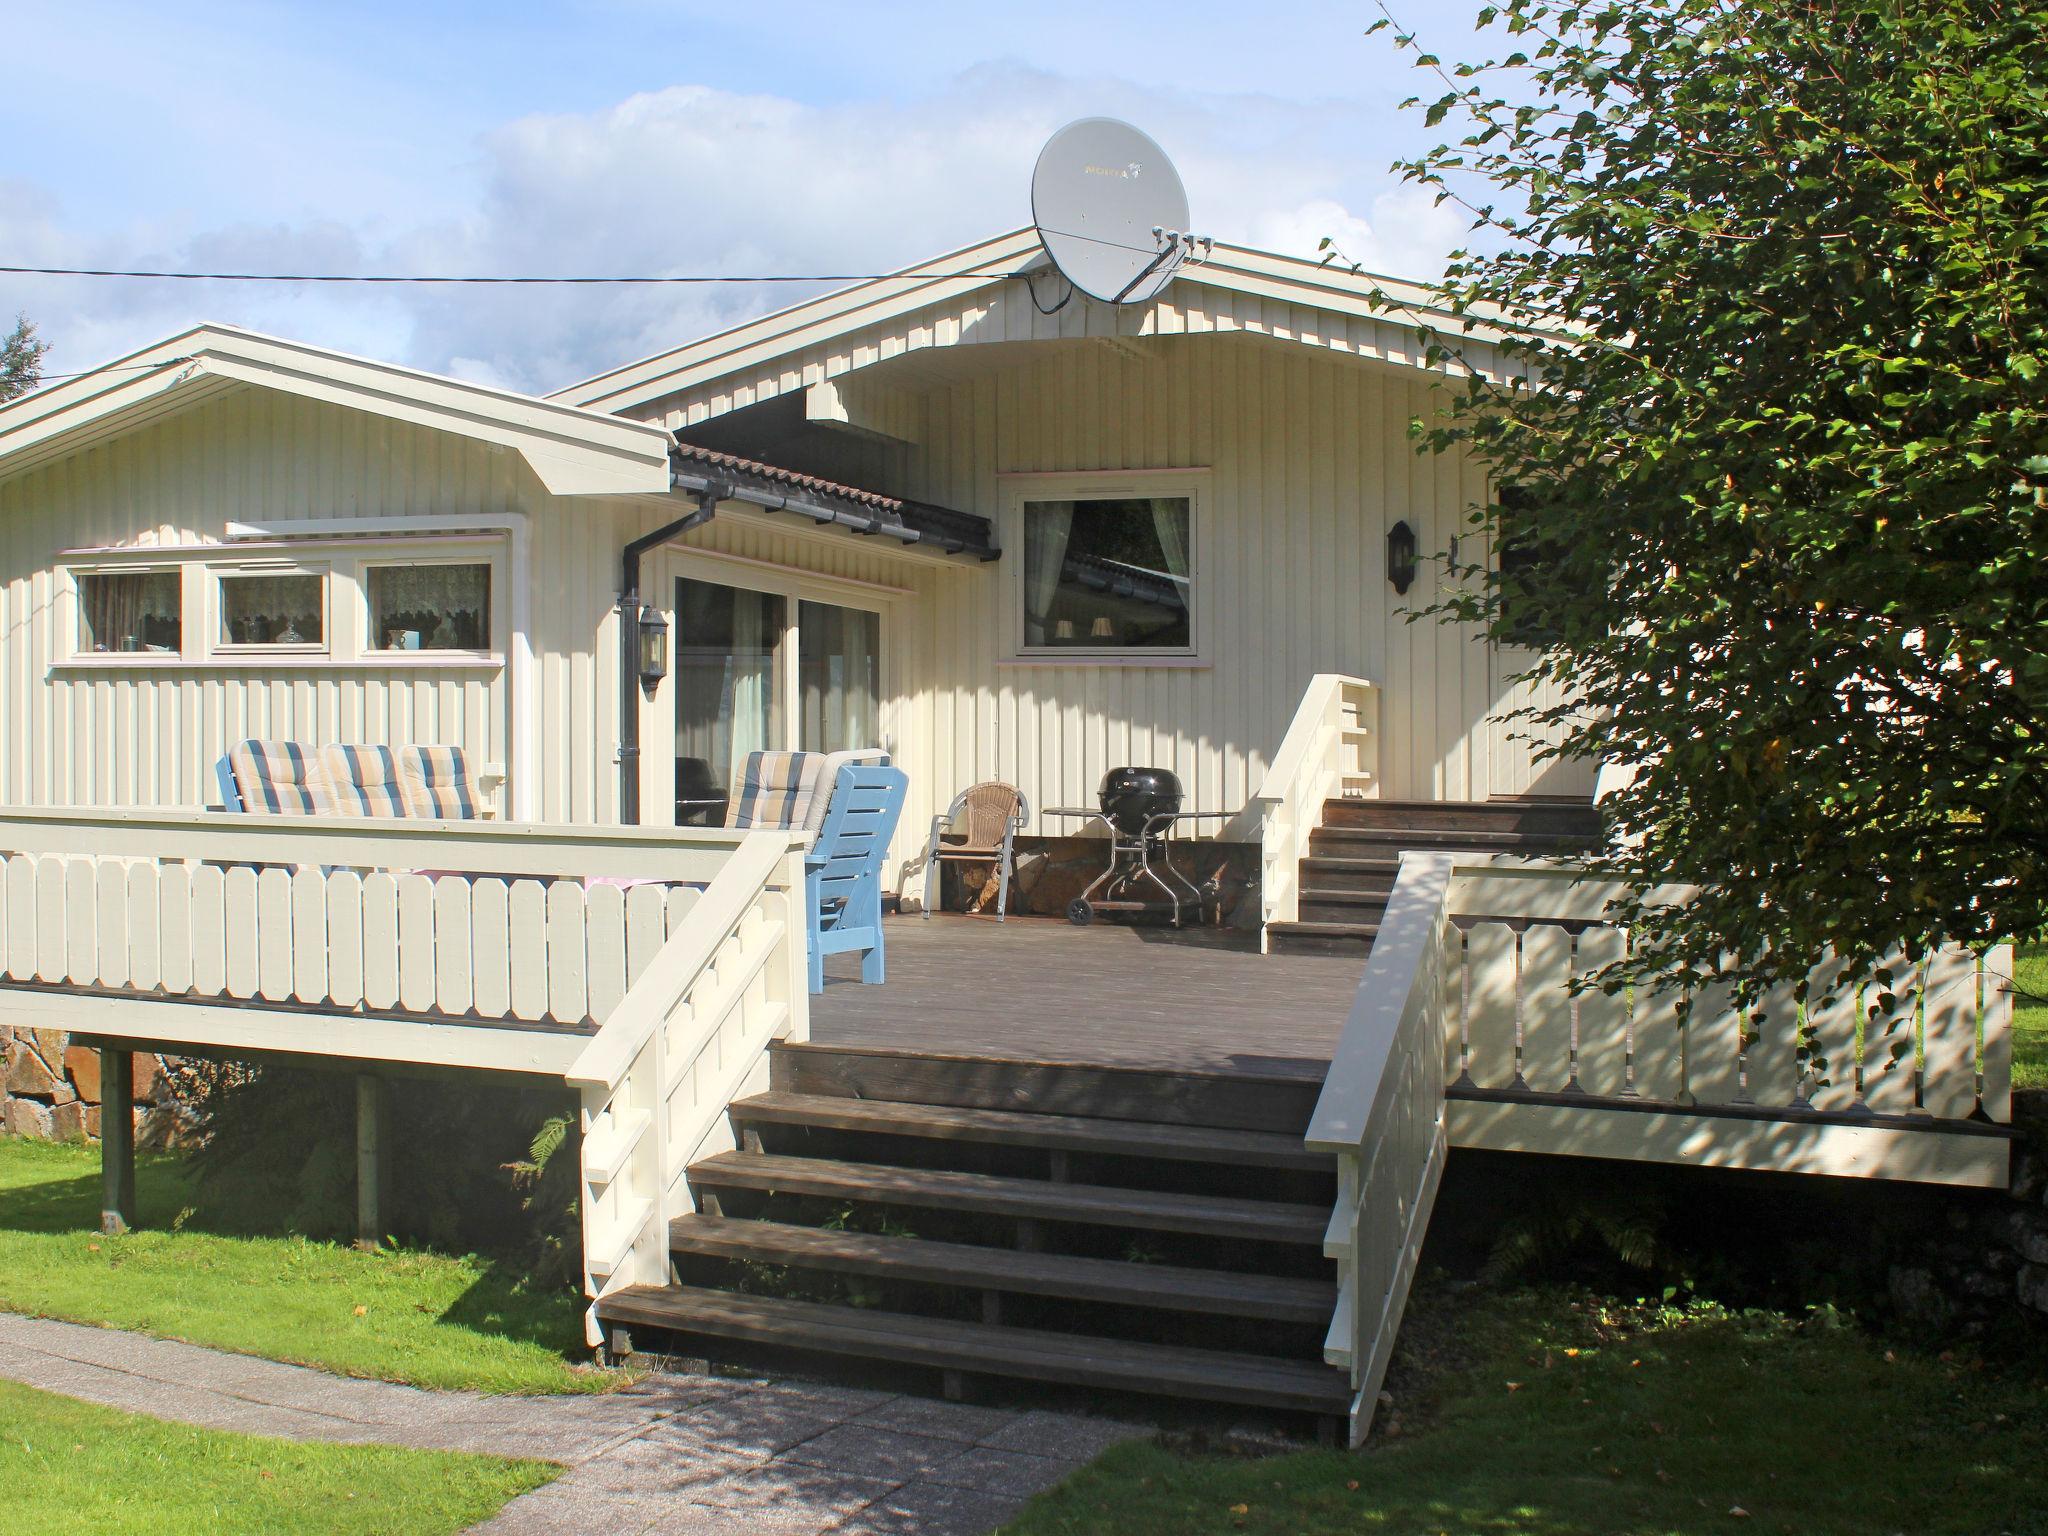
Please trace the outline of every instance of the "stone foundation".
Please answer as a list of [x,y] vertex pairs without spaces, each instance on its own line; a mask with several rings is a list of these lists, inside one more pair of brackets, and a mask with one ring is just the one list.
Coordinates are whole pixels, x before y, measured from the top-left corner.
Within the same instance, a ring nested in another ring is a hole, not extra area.
[[1890,1302],[1901,1317],[1937,1328],[1975,1334],[2014,1310],[2048,1324],[2048,1090],[2015,1093],[2012,1118],[2022,1137],[2012,1147],[2010,1189],[1980,1202],[1960,1203],[1947,1214],[1946,1229],[1928,1233],[1911,1257],[1891,1265],[1887,1277]]
[[[1107,866],[1107,841],[1101,838],[1020,838],[1016,850],[1016,869],[1008,904],[1009,912],[1039,916],[1063,916],[1066,908]],[[1208,897],[1223,926],[1257,930],[1261,914],[1259,885],[1260,845],[1190,840],[1173,844],[1173,866]],[[994,913],[998,885],[993,862],[947,861],[941,866],[940,910]],[[925,881],[919,868],[904,885],[903,909],[919,911]],[[1141,880],[1132,895],[1157,896],[1157,891]]]
[[[102,1113],[100,1056],[97,1049],[71,1044],[65,1032],[0,1025],[0,1131],[12,1135],[46,1140],[97,1141]],[[174,1081],[175,1065],[152,1053],[134,1053],[135,1121],[139,1146],[161,1148],[179,1141],[184,1123],[175,1103]]]

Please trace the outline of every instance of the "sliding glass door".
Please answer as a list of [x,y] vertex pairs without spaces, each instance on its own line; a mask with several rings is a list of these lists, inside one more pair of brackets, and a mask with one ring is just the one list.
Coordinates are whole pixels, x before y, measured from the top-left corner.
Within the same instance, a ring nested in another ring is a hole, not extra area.
[[721,825],[750,753],[759,750],[836,751],[881,746],[881,612],[799,595],[795,582],[784,592],[693,577],[678,577],[674,583],[674,794],[677,825]]
[[802,749],[832,752],[880,745],[880,614],[874,611],[806,600],[799,602],[798,636],[800,717],[799,740]]

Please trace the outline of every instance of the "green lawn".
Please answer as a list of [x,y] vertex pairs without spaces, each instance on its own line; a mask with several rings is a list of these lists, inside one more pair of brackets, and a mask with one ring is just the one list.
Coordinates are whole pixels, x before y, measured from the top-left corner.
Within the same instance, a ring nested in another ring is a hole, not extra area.
[[550,1481],[560,1470],[546,1463],[447,1453],[290,1442],[165,1423],[0,1381],[0,1487],[5,1489],[6,1526],[19,1532],[132,1532],[171,1536],[186,1532],[425,1533],[458,1531],[486,1517],[512,1497]]
[[176,1157],[139,1158],[137,1171],[141,1226],[123,1238],[99,1234],[98,1150],[0,1137],[0,1309],[129,1329],[360,1376],[438,1388],[471,1388],[499,1392],[603,1391],[621,1378],[585,1365],[579,1300],[566,1290],[528,1288],[517,1274],[488,1260],[402,1250],[373,1253],[298,1238],[227,1235],[177,1228],[188,1197],[188,1169]]
[[2015,968],[2014,1087],[2021,1089],[2048,1089],[2048,944],[2034,944],[2018,949]]
[[1621,1309],[1554,1290],[1508,1295],[1480,1292],[1426,1296],[1404,1326],[1402,1354],[1449,1356],[1429,1393],[1397,1380],[1397,1432],[1359,1455],[1310,1450],[1266,1459],[1185,1454],[1150,1443],[1120,1447],[1030,1505],[1007,1536],[1179,1536],[1247,1532],[1276,1536],[1511,1532],[1539,1536],[1645,1536],[1722,1531],[1831,1536],[2048,1531],[2048,1378],[2034,1365],[1995,1371],[1966,1362],[1895,1353],[1839,1320],[1729,1314],[1709,1307]]

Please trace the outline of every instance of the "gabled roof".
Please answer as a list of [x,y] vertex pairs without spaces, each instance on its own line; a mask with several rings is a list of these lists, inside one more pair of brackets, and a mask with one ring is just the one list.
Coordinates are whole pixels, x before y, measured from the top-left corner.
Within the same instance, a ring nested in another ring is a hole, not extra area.
[[585,408],[667,418],[671,426],[686,425],[915,351],[978,342],[1118,338],[1228,331],[1269,335],[1397,363],[1429,367],[1428,339],[1456,347],[1461,370],[1492,373],[1501,366],[1494,344],[1508,334],[1494,319],[1454,315],[1422,284],[1220,243],[1198,262],[1188,264],[1151,303],[1112,307],[1078,294],[1061,304],[1066,285],[1049,266],[1034,231],[1023,229],[869,280],[595,376],[550,396]]
[[221,325],[205,324],[0,407],[0,479],[19,473],[237,388],[274,389],[518,450],[547,490],[558,495],[664,493],[670,488],[669,434],[661,429],[618,417]]

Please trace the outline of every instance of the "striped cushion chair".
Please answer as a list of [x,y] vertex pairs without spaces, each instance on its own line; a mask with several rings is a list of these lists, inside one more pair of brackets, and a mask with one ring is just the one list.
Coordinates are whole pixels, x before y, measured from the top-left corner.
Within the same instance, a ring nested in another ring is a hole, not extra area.
[[335,800],[327,773],[316,750],[295,742],[250,739],[230,749],[226,761],[241,809],[260,814],[303,815],[326,815],[335,812]]
[[815,800],[829,791],[823,783],[824,754],[813,752],[754,751],[747,755],[739,784],[728,804],[724,825],[733,828],[804,828]]
[[405,804],[405,815],[417,818],[448,819],[475,819],[479,814],[479,797],[463,749],[454,746],[416,745],[401,748],[398,754],[398,771]]
[[397,754],[386,746],[329,744],[321,749],[321,760],[330,784],[336,811],[343,815],[400,819],[408,814]]

